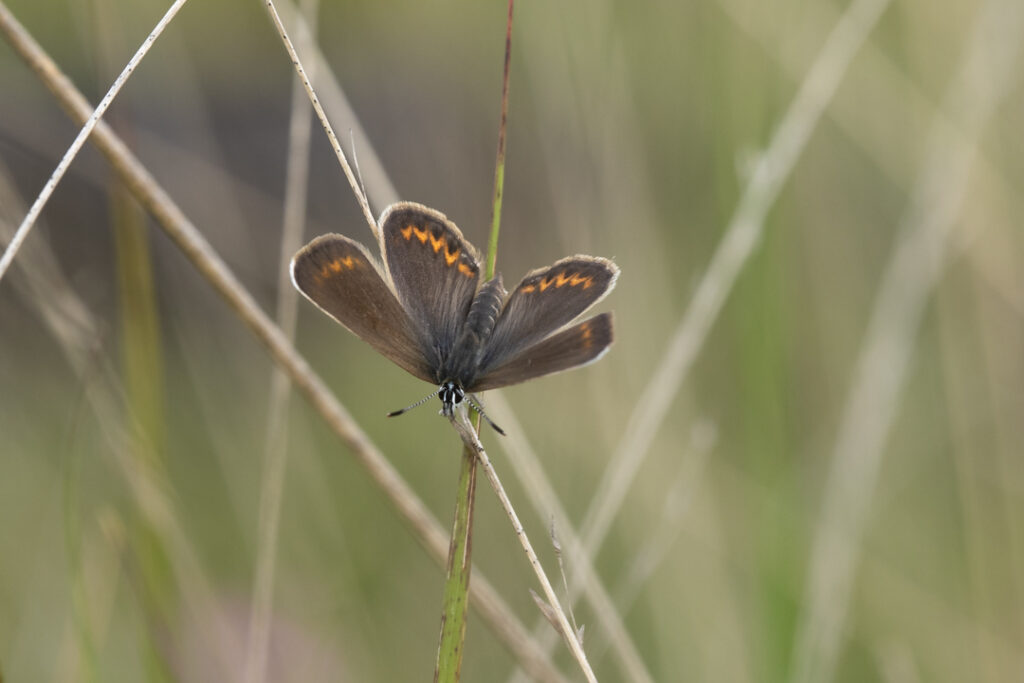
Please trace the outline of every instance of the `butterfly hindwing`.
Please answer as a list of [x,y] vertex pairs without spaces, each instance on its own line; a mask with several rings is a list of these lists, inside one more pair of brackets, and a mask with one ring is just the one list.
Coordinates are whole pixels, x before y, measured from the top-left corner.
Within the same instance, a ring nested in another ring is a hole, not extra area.
[[303,295],[373,348],[418,378],[430,382],[436,381],[423,353],[422,345],[410,319],[385,281],[364,247],[351,239],[337,234],[329,234],[316,238],[296,254],[291,265],[292,280]]
[[[382,251],[387,269],[397,295],[417,330],[426,353],[428,364],[437,369],[454,347],[478,287],[480,275],[479,259],[474,247],[465,240],[458,228],[441,213],[416,203],[402,202],[388,208],[380,219]],[[439,381],[445,378],[435,378],[430,381]]]
[[509,297],[481,354],[480,373],[485,375],[572,321],[601,299],[613,288],[619,272],[618,267],[608,259],[588,256],[572,256],[560,260],[551,266],[535,270],[527,274]]
[[478,378],[471,386],[466,387],[466,391],[480,391],[502,387],[586,364],[597,360],[609,347],[613,340],[612,313],[604,313],[591,318],[551,336],[522,351]]

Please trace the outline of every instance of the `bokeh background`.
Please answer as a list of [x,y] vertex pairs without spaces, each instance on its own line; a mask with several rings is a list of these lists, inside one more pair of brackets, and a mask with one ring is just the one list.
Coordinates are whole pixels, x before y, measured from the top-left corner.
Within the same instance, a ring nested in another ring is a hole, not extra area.
[[[498,262],[509,287],[526,271],[575,252],[612,257],[623,268],[618,287],[598,308],[616,311],[617,343],[600,364],[505,390],[516,424],[507,440],[483,436],[550,574],[559,574],[548,536],[549,512],[506,455],[529,444],[574,525],[611,497],[609,482],[626,489],[593,561],[650,679],[660,681],[1011,681],[1024,675],[1024,57],[1024,17],[1018,0],[697,1],[519,3],[515,13],[504,215]],[[5,681],[242,680],[259,538],[274,366],[264,349],[179,250],[126,194],[102,156],[86,146],[0,287],[0,670]],[[209,0],[187,4],[133,76],[107,117],[259,302],[273,315],[280,292],[281,240],[294,72],[261,1]],[[506,10],[503,2],[321,2],[317,16],[318,44],[339,90],[323,97],[347,150],[353,140],[375,213],[397,196],[442,209],[482,249],[490,221]],[[434,665],[443,577],[351,454],[298,396],[286,407],[287,456],[276,550],[269,681],[425,681]],[[430,405],[394,421],[383,417],[429,391],[303,301],[296,346],[444,525],[450,522],[459,452],[458,438]],[[167,7],[151,0],[11,0],[5,3],[91,101],[96,103]],[[6,42],[0,42],[0,210],[5,242],[78,130]],[[490,489],[480,481],[474,543],[476,563],[527,625],[536,621],[535,580]],[[333,230],[373,242],[320,126],[313,125],[304,239]],[[464,681],[506,681],[516,662],[475,613],[466,642]],[[604,632],[605,616],[584,600],[574,611],[600,680],[633,679]],[[581,677],[560,647],[553,659],[570,681]],[[228,629],[221,640],[202,636],[213,621]]]

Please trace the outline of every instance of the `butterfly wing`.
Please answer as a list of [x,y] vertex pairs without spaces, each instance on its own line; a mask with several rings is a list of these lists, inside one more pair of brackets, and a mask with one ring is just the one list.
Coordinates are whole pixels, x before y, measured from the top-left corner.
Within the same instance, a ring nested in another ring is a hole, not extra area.
[[315,239],[298,252],[291,262],[291,278],[299,291],[321,309],[379,352],[413,375],[428,382],[435,382],[431,368],[427,362],[411,321],[362,245],[342,235],[328,234]]
[[[403,202],[390,206],[381,217],[381,246],[387,270],[398,297],[426,346],[427,362],[432,368],[439,368],[444,360],[448,358],[461,330],[478,287],[480,272],[479,259],[475,249],[463,236],[457,227],[440,212],[415,203]],[[446,378],[436,378],[431,381],[440,381]]]
[[[620,269],[610,260],[587,256],[572,256],[560,260],[551,266],[535,270],[527,274],[509,297],[481,354],[478,376],[482,377],[500,367],[575,319],[607,294],[614,287]],[[611,324],[609,319],[607,327],[610,339]]]
[[607,351],[613,340],[612,313],[604,313],[589,319],[551,336],[526,349],[477,379],[467,390],[480,391],[502,387],[586,364],[597,360]]

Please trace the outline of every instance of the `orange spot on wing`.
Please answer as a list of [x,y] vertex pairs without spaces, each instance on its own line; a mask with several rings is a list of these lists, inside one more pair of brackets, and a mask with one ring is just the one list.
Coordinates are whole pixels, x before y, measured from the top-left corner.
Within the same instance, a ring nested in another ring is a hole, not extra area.
[[408,226],[400,230],[401,234],[406,240],[410,240],[414,229],[413,225],[408,225]]
[[585,348],[589,348],[592,344],[592,332],[591,327],[589,323],[584,323],[581,327],[582,336],[584,343]]
[[432,246],[435,253],[439,252],[441,248],[447,246],[443,235],[435,238],[434,236],[430,235],[430,241]]
[[421,243],[425,243],[429,235],[428,231],[425,229],[416,228],[415,226],[409,226],[415,234]]
[[361,263],[358,258],[352,255],[348,255],[343,258],[336,258],[322,266],[319,274],[321,279],[327,279],[333,274],[339,273],[344,269],[354,269]]
[[557,288],[561,288],[567,284],[573,287],[582,286],[583,289],[587,289],[594,284],[592,276],[586,276],[576,273],[570,273],[565,271],[555,274],[550,274],[545,277],[538,279],[535,283],[521,286],[521,291],[525,293],[533,292],[539,289],[542,292],[553,285]]
[[582,285],[584,289],[589,288],[593,283],[591,276],[583,276],[578,274],[574,274],[569,281],[571,286],[577,286]]
[[461,250],[457,249],[453,252],[449,251],[446,246],[445,253],[445,259],[448,265],[448,266],[452,266],[458,258]]
[[465,263],[460,263],[458,266],[458,271],[468,277],[472,277],[475,274],[474,269]]
[[353,269],[359,262],[352,256],[350,255],[343,258],[336,259],[329,265],[334,272],[340,272],[342,268]]

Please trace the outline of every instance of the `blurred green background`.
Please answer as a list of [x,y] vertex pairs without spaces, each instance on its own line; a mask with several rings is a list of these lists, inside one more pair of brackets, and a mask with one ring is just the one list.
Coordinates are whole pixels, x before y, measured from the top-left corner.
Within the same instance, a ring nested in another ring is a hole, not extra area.
[[[598,308],[616,311],[617,343],[600,364],[505,390],[521,427],[508,441],[529,440],[570,518],[582,521],[633,422],[665,410],[595,562],[651,678],[660,681],[1011,681],[1024,673],[1024,125],[1024,57],[1013,51],[1024,31],[1018,0],[831,2],[708,0],[688,3],[520,2],[515,13],[505,204],[498,265],[509,287],[525,272],[575,252],[611,257],[623,268],[617,289]],[[266,352],[177,248],[126,196],[103,158],[86,146],[0,287],[0,669],[4,681],[240,680],[256,559],[272,365]],[[275,310],[293,70],[260,1],[210,0],[186,5],[115,102],[107,117],[267,311]],[[288,454],[274,582],[270,681],[396,681],[428,679],[434,663],[443,577],[345,448],[304,401],[295,397],[288,409]],[[340,114],[335,123],[347,149],[350,129],[376,213],[396,194],[443,210],[482,249],[489,225],[507,7],[501,2],[322,2],[318,41],[362,128]],[[430,391],[302,301],[296,340],[300,351],[445,525],[450,521],[460,445],[433,403],[395,421],[383,416]],[[167,6],[151,0],[11,0],[8,6],[92,102],[97,102]],[[78,130],[5,42],[0,44],[0,205],[6,241]],[[725,305],[696,339],[693,364],[667,400],[648,391],[652,380],[668,377],[664,359],[743,203],[762,172],[778,174],[781,191],[754,215],[755,248],[734,279],[717,280]],[[823,54],[843,40],[832,31],[847,8],[868,4],[883,13],[869,30],[822,115],[797,130],[808,138],[791,169],[773,164],[780,125]],[[490,489],[480,481],[474,559],[526,624],[535,622],[535,580]],[[333,230],[373,243],[320,126],[314,123],[305,239]],[[470,616],[463,680],[505,681],[515,662],[477,615]],[[557,574],[544,511],[536,514],[493,432],[484,439],[550,575]],[[627,680],[586,601],[575,611],[600,680]],[[197,625],[216,618],[228,626],[225,640],[204,640]],[[573,681],[580,677],[561,647],[554,659]]]

